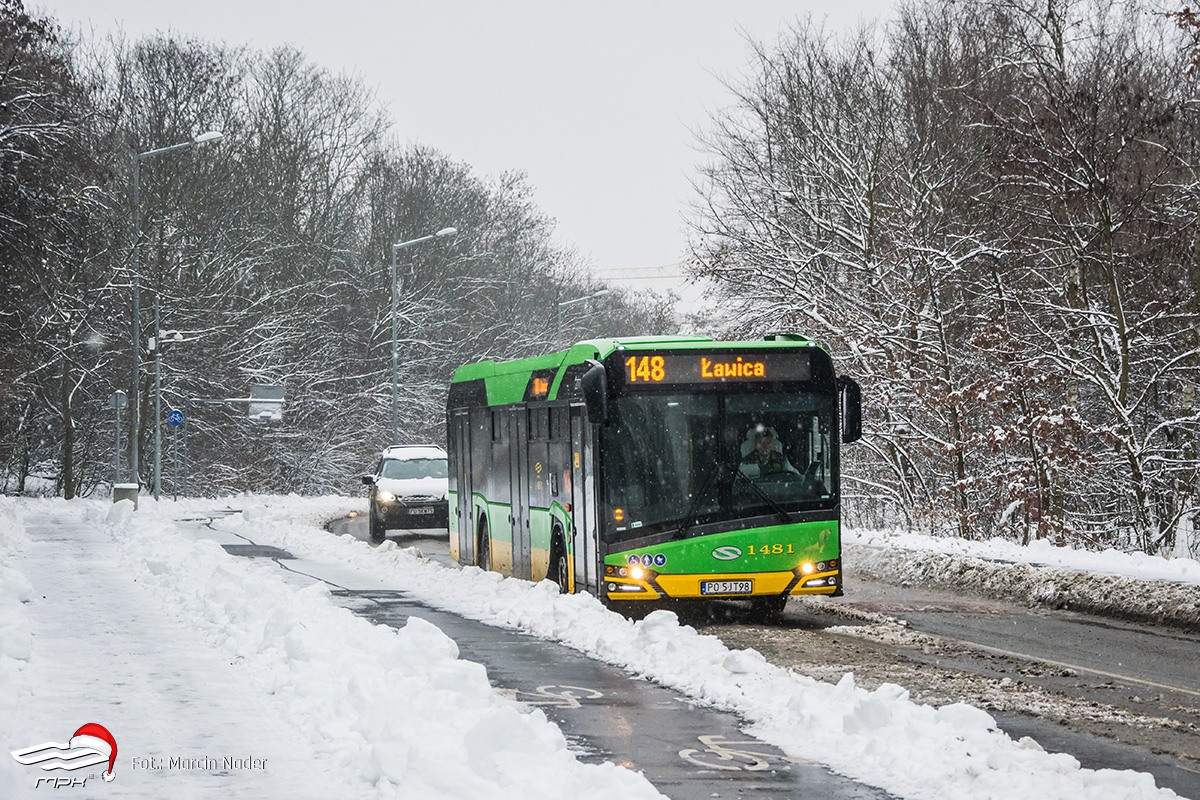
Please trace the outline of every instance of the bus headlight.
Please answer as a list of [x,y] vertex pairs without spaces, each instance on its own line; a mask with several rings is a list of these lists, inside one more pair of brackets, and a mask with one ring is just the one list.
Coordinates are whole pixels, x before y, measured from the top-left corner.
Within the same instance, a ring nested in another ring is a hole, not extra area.
[[809,562],[805,562],[801,565],[800,570],[804,575],[808,575],[813,573],[816,569],[813,563]]
[[629,569],[629,577],[635,580],[641,580],[645,577],[646,573],[642,567],[634,566]]

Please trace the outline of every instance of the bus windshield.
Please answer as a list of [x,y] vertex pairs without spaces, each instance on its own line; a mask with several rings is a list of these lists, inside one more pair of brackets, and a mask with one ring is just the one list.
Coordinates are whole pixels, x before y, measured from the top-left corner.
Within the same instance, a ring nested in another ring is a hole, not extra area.
[[803,389],[780,391],[626,394],[613,401],[610,422],[602,430],[601,449],[605,510],[605,537],[610,541],[635,538],[652,533],[747,517],[832,506],[837,492],[832,467],[832,432],[834,428],[834,396]]

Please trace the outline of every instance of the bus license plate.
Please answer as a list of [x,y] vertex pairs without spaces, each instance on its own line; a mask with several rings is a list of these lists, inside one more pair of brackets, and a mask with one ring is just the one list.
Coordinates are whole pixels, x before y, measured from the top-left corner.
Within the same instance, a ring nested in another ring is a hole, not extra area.
[[716,594],[752,594],[752,581],[748,580],[721,580],[719,581],[702,581],[700,584],[700,590],[702,595]]
[[435,511],[433,507],[414,507],[408,509],[408,513],[412,515],[420,515],[431,514]]

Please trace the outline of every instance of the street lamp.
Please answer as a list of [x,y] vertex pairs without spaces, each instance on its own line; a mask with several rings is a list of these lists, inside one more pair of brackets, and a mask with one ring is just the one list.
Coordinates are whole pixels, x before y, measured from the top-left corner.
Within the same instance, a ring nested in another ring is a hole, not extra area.
[[590,295],[556,303],[555,308],[555,335],[556,341],[561,335],[561,310],[567,307],[586,302],[599,297],[604,296],[610,293],[609,289],[605,288],[597,291]]
[[[132,348],[132,381],[130,397],[131,408],[130,465],[132,483],[139,483],[139,457],[140,405],[139,401],[141,329],[140,286],[140,266],[139,262],[141,231],[140,175],[142,161],[154,156],[191,149],[195,147],[219,141],[224,135],[216,131],[209,131],[196,136],[191,140],[135,154],[133,158],[132,190],[133,212],[133,240],[131,256],[132,310],[131,318]],[[157,330],[159,323],[158,292],[155,297],[155,325]],[[158,497],[158,485],[155,481],[155,497]]]
[[391,350],[391,422],[392,444],[398,444],[398,298],[397,252],[402,249],[440,237],[456,235],[457,231],[455,227],[446,227],[432,234],[391,245],[391,313],[392,327]]

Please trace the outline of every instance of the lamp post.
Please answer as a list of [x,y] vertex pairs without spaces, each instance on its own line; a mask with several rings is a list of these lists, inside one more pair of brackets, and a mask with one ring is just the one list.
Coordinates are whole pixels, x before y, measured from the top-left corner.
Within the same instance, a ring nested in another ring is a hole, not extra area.
[[391,444],[398,444],[398,300],[397,254],[399,250],[441,237],[456,235],[457,229],[453,227],[446,227],[435,233],[391,245],[390,267],[392,336],[391,341]]
[[[142,161],[154,156],[191,149],[198,146],[219,141],[224,135],[216,131],[209,131],[196,136],[191,140],[135,154],[133,158],[132,189],[133,213],[133,239],[131,257],[132,311],[131,315],[132,375],[130,399],[131,406],[130,467],[132,483],[139,483],[139,459],[140,405],[139,401],[141,328],[140,287],[140,265],[139,261],[141,232],[140,175]],[[158,295],[156,291],[155,301],[156,329],[158,322]],[[155,486],[157,498],[157,482]]]
[[564,308],[589,301],[596,298],[609,294],[610,290],[606,288],[598,291],[590,295],[556,303],[555,308],[555,339],[557,340],[561,335],[561,310]]

